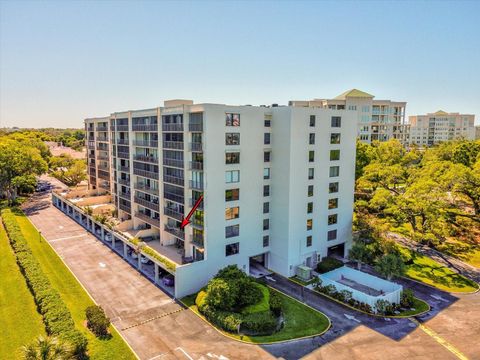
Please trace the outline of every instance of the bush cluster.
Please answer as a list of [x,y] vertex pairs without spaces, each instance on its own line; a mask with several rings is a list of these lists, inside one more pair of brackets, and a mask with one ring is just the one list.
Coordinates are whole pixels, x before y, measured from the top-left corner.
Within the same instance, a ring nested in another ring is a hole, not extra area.
[[402,307],[406,308],[410,308],[413,307],[414,303],[414,294],[412,290],[410,289],[405,289],[402,291],[400,303]]
[[18,225],[13,213],[8,208],[1,212],[3,223],[8,234],[9,239],[16,256],[16,260],[31,292],[40,314],[42,315],[44,324],[49,335],[57,337],[71,344],[77,357],[82,358],[86,352],[87,344],[87,340],[83,334],[75,328],[74,322],[68,309],[58,293],[51,285],[50,281],[41,269],[39,264],[32,253]]
[[225,331],[234,332],[244,331],[250,334],[261,335],[265,335],[270,334],[276,331],[278,322],[277,320],[282,312],[282,305],[281,298],[274,292],[260,284],[240,270],[234,265],[221,269],[216,276],[210,281],[205,291],[201,291],[198,293],[195,301],[198,309],[208,320]]
[[342,261],[335,258],[329,257],[324,257],[317,265],[317,272],[321,273],[325,273],[331,271],[344,265]]
[[352,297],[352,292],[347,290],[337,291],[336,287],[332,284],[324,286],[319,286],[315,289],[320,292],[325,294],[333,298],[345,303],[362,311],[369,313],[374,313],[373,309],[369,304],[361,302],[357,300]]
[[95,335],[100,337],[108,335],[108,328],[110,324],[110,319],[106,315],[102,307],[95,305],[93,305],[86,308],[86,312],[87,326]]

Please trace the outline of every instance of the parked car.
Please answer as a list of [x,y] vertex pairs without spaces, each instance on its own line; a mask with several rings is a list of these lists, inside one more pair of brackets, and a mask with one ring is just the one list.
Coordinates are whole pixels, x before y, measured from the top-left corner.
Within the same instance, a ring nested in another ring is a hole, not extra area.
[[110,242],[112,242],[112,237],[111,233],[106,233],[105,236],[105,241]]
[[170,274],[169,274],[165,276],[162,281],[165,286],[174,286],[174,276]]
[[146,257],[142,255],[141,256],[141,263],[146,264],[152,263],[152,261]]
[[131,257],[134,259],[137,259],[138,258],[138,254],[136,252],[132,251],[131,253]]

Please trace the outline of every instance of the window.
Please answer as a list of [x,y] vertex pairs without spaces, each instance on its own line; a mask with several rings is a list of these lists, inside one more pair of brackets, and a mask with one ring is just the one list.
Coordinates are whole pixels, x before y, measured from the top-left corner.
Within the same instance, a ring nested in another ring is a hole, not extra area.
[[307,230],[312,230],[313,225],[313,221],[312,219],[308,219],[307,222]]
[[240,152],[228,152],[225,154],[226,158],[225,163],[228,164],[239,164],[240,162]]
[[233,207],[229,208],[226,208],[225,211],[225,218],[226,220],[230,220],[239,218],[239,207]]
[[226,133],[226,145],[240,145],[240,133]]
[[312,149],[310,152],[309,150],[309,162],[314,162],[314,159],[315,153]]
[[336,224],[337,223],[337,219],[338,215],[337,214],[333,214],[328,216],[328,225]]
[[314,188],[313,185],[309,185],[308,187],[308,191],[307,193],[308,197],[312,197],[313,195]]
[[335,177],[339,176],[339,166],[331,166],[329,170],[329,176],[331,177]]
[[327,239],[328,241],[335,240],[337,237],[337,230],[332,230],[328,231],[327,235]]
[[348,108],[348,110],[357,110],[357,109],[356,105],[349,105]]
[[239,182],[239,175],[240,171],[239,170],[236,170],[232,171],[226,171],[225,174],[225,179],[226,183],[235,183]]
[[226,113],[226,126],[232,126],[236,127],[240,126],[240,114],[236,113]]
[[332,161],[339,160],[340,158],[340,150],[330,150],[330,160]]
[[312,213],[313,211],[313,202],[309,202],[308,204],[307,202],[307,213]]
[[269,228],[269,219],[263,219],[263,230],[268,230]]
[[268,247],[269,245],[269,235],[264,235],[263,238],[263,247]]
[[337,182],[332,182],[334,183],[329,183],[329,193],[334,193],[338,192],[339,187],[339,183]]
[[314,168],[309,168],[308,171],[308,179],[310,180],[314,179]]
[[331,119],[331,127],[341,127],[341,117],[333,116]]
[[270,186],[268,185],[264,185],[263,190],[263,196],[265,197],[270,196]]
[[239,236],[239,226],[238,224],[236,225],[226,226],[225,229],[225,237],[227,238]]
[[264,179],[270,179],[270,168],[264,168],[264,172],[263,173]]
[[310,127],[314,127],[315,125],[315,115],[310,115]]
[[225,190],[225,201],[234,201],[239,200],[239,189],[237,188],[238,189],[233,189]]
[[271,134],[269,133],[264,133],[264,144],[270,144],[271,140]]
[[269,213],[269,202],[264,202],[263,205],[263,213],[266,214],[264,213]]
[[330,145],[331,144],[340,144],[340,133],[331,133]]
[[228,256],[234,255],[239,253],[239,242],[235,243],[226,245],[225,249],[225,253],[227,257]]
[[315,143],[315,133],[310,133],[309,136],[309,143],[310,145],[314,145]]
[[265,119],[264,122],[264,126],[267,127],[271,127],[271,120],[269,119]]
[[312,244],[312,236],[310,235],[306,237],[306,247],[310,247]]
[[338,198],[333,198],[328,200],[328,209],[334,209],[338,208]]
[[264,162],[270,162],[271,158],[271,152],[269,151],[264,151]]

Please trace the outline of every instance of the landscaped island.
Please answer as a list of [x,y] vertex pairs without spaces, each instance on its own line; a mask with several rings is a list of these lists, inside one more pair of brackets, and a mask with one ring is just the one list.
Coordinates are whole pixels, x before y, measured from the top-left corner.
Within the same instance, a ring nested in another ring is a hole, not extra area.
[[262,284],[252,277],[248,276],[234,265],[221,269],[202,291],[182,299],[183,303],[205,318],[216,327],[222,330],[232,337],[254,343],[268,343],[310,336],[318,335],[326,331],[330,325],[329,319],[323,314],[285,295]]

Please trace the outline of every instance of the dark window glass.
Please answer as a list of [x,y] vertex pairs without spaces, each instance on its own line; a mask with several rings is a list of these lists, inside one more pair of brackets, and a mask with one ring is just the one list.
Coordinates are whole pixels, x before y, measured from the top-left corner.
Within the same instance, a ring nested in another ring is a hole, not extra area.
[[339,183],[337,182],[333,182],[335,183],[329,183],[329,193],[334,193],[338,192],[339,187]]
[[264,174],[263,172],[264,179],[270,179],[270,168],[264,168]]
[[341,117],[340,117],[335,116],[331,118],[331,127],[341,127]]
[[307,202],[307,213],[312,213],[313,211],[313,202],[309,202],[308,204]]
[[228,152],[224,155],[226,155],[226,164],[239,164],[240,162],[240,152]]
[[314,157],[315,153],[312,149],[312,151],[309,151],[309,162],[314,162]]
[[310,180],[314,179],[314,168],[309,168],[308,171],[308,179]]
[[233,225],[225,227],[225,234],[226,238],[234,237],[239,235],[239,225]]
[[327,235],[327,239],[328,241],[335,240],[337,237],[337,230],[332,230],[328,231]]
[[328,225],[336,224],[337,222],[337,214],[333,214],[328,216]]
[[310,145],[314,145],[315,143],[315,135],[314,133],[310,133],[309,136],[309,143]]
[[312,245],[312,236],[307,236],[306,241],[306,246],[309,247]]
[[263,213],[269,213],[269,202],[264,202],[263,205]]
[[226,126],[236,126],[234,127],[240,126],[240,114],[234,113],[226,113]]
[[270,196],[270,186],[268,185],[264,185],[263,190],[263,196]]
[[265,151],[264,154],[264,162],[270,162],[271,160],[271,152],[269,151]]
[[338,207],[338,198],[333,198],[328,200],[328,209],[334,209]]
[[263,219],[263,230],[268,230],[269,228],[269,219]]
[[228,189],[230,190],[225,190],[225,201],[230,201],[239,200],[239,189]]
[[309,185],[308,188],[308,193],[307,191],[308,197],[314,196],[313,195],[314,188],[313,185]]
[[234,255],[239,253],[239,242],[235,243],[226,245],[225,249],[225,253],[227,257],[228,256]]
[[331,177],[335,177],[339,176],[339,166],[331,166],[329,170],[329,176]]
[[315,115],[310,115],[310,121],[309,125],[312,127],[316,126],[315,125]]
[[340,133],[332,133],[331,135],[330,144],[340,144]]
[[339,160],[340,158],[340,150],[330,150],[330,160],[332,161]]
[[240,145],[240,133],[226,133],[225,137],[226,139],[226,145]]
[[263,235],[263,247],[268,247],[269,245],[269,235],[265,235],[264,237]]
[[271,140],[271,134],[269,133],[264,133],[264,144],[270,144]]
[[308,219],[307,222],[307,230],[312,230],[313,225],[313,221],[312,219]]

